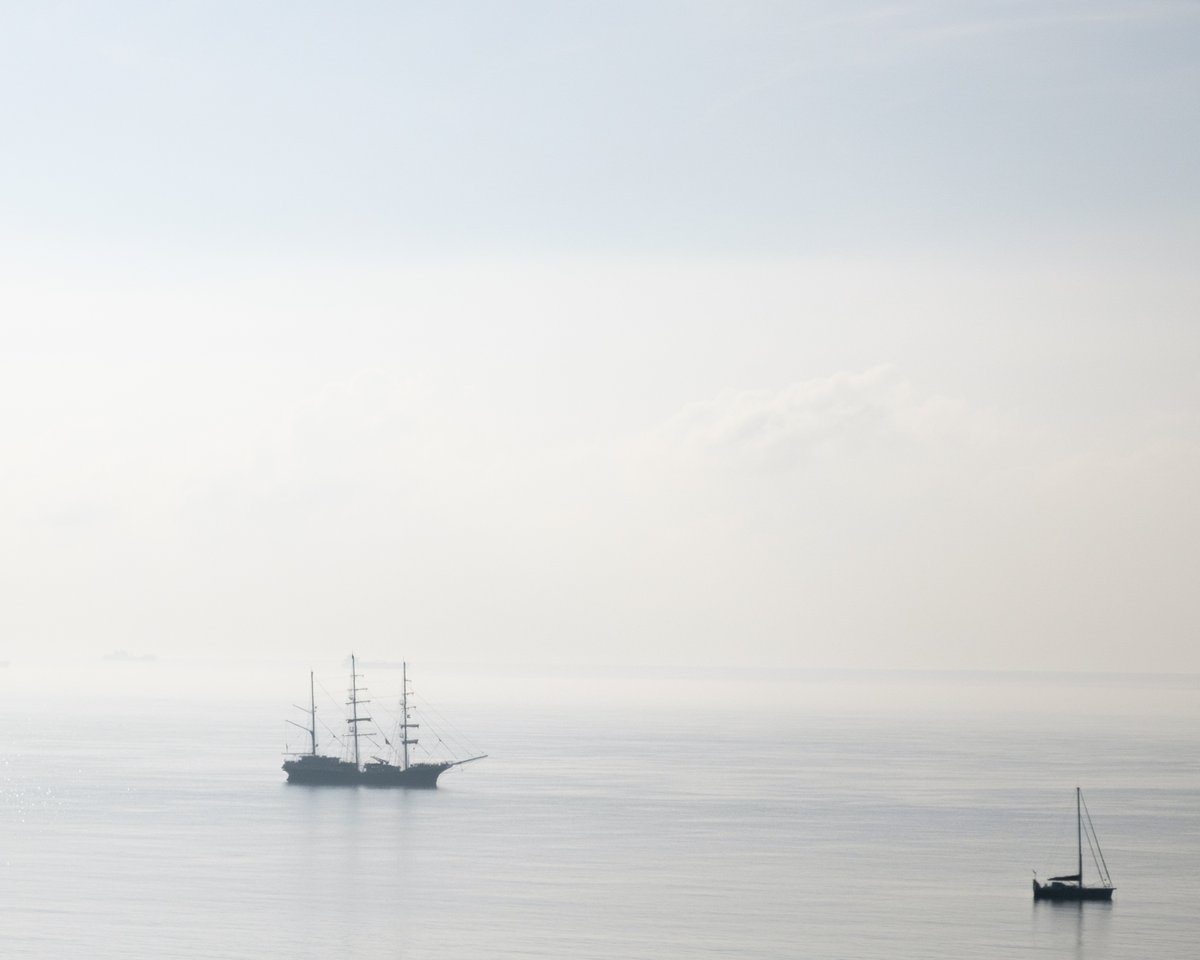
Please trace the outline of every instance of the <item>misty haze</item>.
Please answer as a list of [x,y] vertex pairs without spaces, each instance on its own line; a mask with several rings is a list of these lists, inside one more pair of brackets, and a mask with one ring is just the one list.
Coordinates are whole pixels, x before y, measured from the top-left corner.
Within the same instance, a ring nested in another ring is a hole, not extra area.
[[684,958],[1191,957],[1197,940],[1200,708],[1200,377],[1200,7],[1173,0],[1067,2],[487,3],[66,3],[8,7],[0,35],[5,147],[0,153],[1,709],[7,734],[0,755],[0,953],[15,958]]

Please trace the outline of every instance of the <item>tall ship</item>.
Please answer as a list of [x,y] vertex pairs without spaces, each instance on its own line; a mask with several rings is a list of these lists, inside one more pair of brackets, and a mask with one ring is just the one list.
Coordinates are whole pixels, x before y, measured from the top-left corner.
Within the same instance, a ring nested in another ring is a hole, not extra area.
[[[1085,803],[1082,799],[1081,789],[1076,787],[1077,825],[1077,873],[1051,877],[1044,883],[1040,883],[1035,877],[1033,881],[1033,900],[1070,901],[1111,901],[1115,888],[1112,884],[1110,875]],[[1098,874],[1098,883],[1090,886],[1084,882],[1082,849],[1086,839]]]
[[[318,748],[317,713],[314,675],[310,671],[310,701],[307,725],[288,720],[289,724],[305,730],[309,738],[309,751],[291,755],[282,765],[288,784],[422,788],[435,788],[440,775],[451,768],[485,758],[485,753],[465,758],[412,762],[410,749],[420,742],[412,733],[420,725],[412,721],[406,663],[402,664],[402,687],[396,744],[383,734],[371,732],[372,728],[359,726],[374,723],[372,716],[361,711],[371,702],[363,697],[367,689],[360,685],[355,656],[351,655],[351,673],[348,694],[345,738],[331,737],[350,753],[350,759],[321,753]],[[381,752],[390,747],[394,757],[383,757],[373,754],[364,759],[361,748],[365,744]]]

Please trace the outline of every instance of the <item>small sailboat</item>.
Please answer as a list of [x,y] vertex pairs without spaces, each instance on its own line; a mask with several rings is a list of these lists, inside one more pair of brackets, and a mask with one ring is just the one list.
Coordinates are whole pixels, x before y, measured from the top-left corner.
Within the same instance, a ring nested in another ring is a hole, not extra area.
[[[1033,878],[1033,900],[1072,901],[1096,900],[1101,901],[1111,901],[1114,889],[1086,804],[1082,800],[1081,788],[1076,788],[1077,811],[1077,870],[1075,874],[1050,877],[1044,884]],[[1084,884],[1082,848],[1086,837],[1100,880],[1098,885]]]
[[407,664],[402,665],[402,689],[398,729],[400,749],[395,760],[374,756],[365,764],[360,757],[360,740],[367,740],[375,746],[380,746],[369,731],[360,731],[360,724],[370,724],[373,718],[360,714],[360,708],[370,702],[360,695],[366,691],[358,684],[361,677],[357,672],[356,659],[352,654],[347,723],[352,759],[320,754],[318,750],[315,692],[315,681],[310,671],[310,694],[309,723],[303,726],[289,719],[288,723],[305,730],[310,739],[310,750],[285,761],[282,766],[289,783],[316,785],[361,785],[383,787],[436,787],[439,776],[450,768],[484,758],[482,755],[460,759],[435,760],[431,762],[411,762],[410,747],[420,742],[410,734],[420,725],[412,722],[409,700]]

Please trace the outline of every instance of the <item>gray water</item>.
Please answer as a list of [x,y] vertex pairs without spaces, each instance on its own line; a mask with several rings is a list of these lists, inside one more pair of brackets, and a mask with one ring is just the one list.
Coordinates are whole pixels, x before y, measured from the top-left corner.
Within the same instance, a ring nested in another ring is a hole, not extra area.
[[[138,698],[65,699],[22,687],[8,675],[0,772],[0,934],[5,958],[180,958],[783,957],[1191,957],[1200,938],[1196,904],[1200,888],[1200,691],[1194,678],[783,677],[722,683],[643,679],[635,690],[609,679],[583,696],[539,697],[500,681],[482,706],[445,681],[455,725],[488,750],[489,759],[447,773],[436,792],[287,786],[279,769],[285,701]],[[1029,879],[1074,870],[1074,785],[1083,786],[1117,890],[1113,904],[1033,904]]]

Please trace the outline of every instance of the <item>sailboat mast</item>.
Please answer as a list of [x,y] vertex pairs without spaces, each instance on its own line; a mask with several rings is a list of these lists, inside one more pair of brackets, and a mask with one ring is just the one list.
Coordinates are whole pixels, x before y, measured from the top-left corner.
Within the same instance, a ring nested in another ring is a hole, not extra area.
[[1077,864],[1078,872],[1078,882],[1080,887],[1083,887],[1082,859],[1082,830],[1081,807],[1081,788],[1077,787],[1077,830],[1078,860]]
[[402,718],[403,728],[401,732],[401,736],[403,747],[403,769],[407,769],[409,765],[409,751],[408,726],[409,716],[407,704],[407,685],[406,662],[402,662]]
[[311,726],[310,730],[312,755],[317,755],[316,723],[315,714],[315,689],[314,674],[310,670],[310,710]]
[[352,680],[351,699],[352,713],[350,723],[353,731],[354,759],[355,766],[358,767],[360,760],[357,721],[358,723],[357,708],[356,663],[355,656],[352,654],[351,658],[352,662]]

